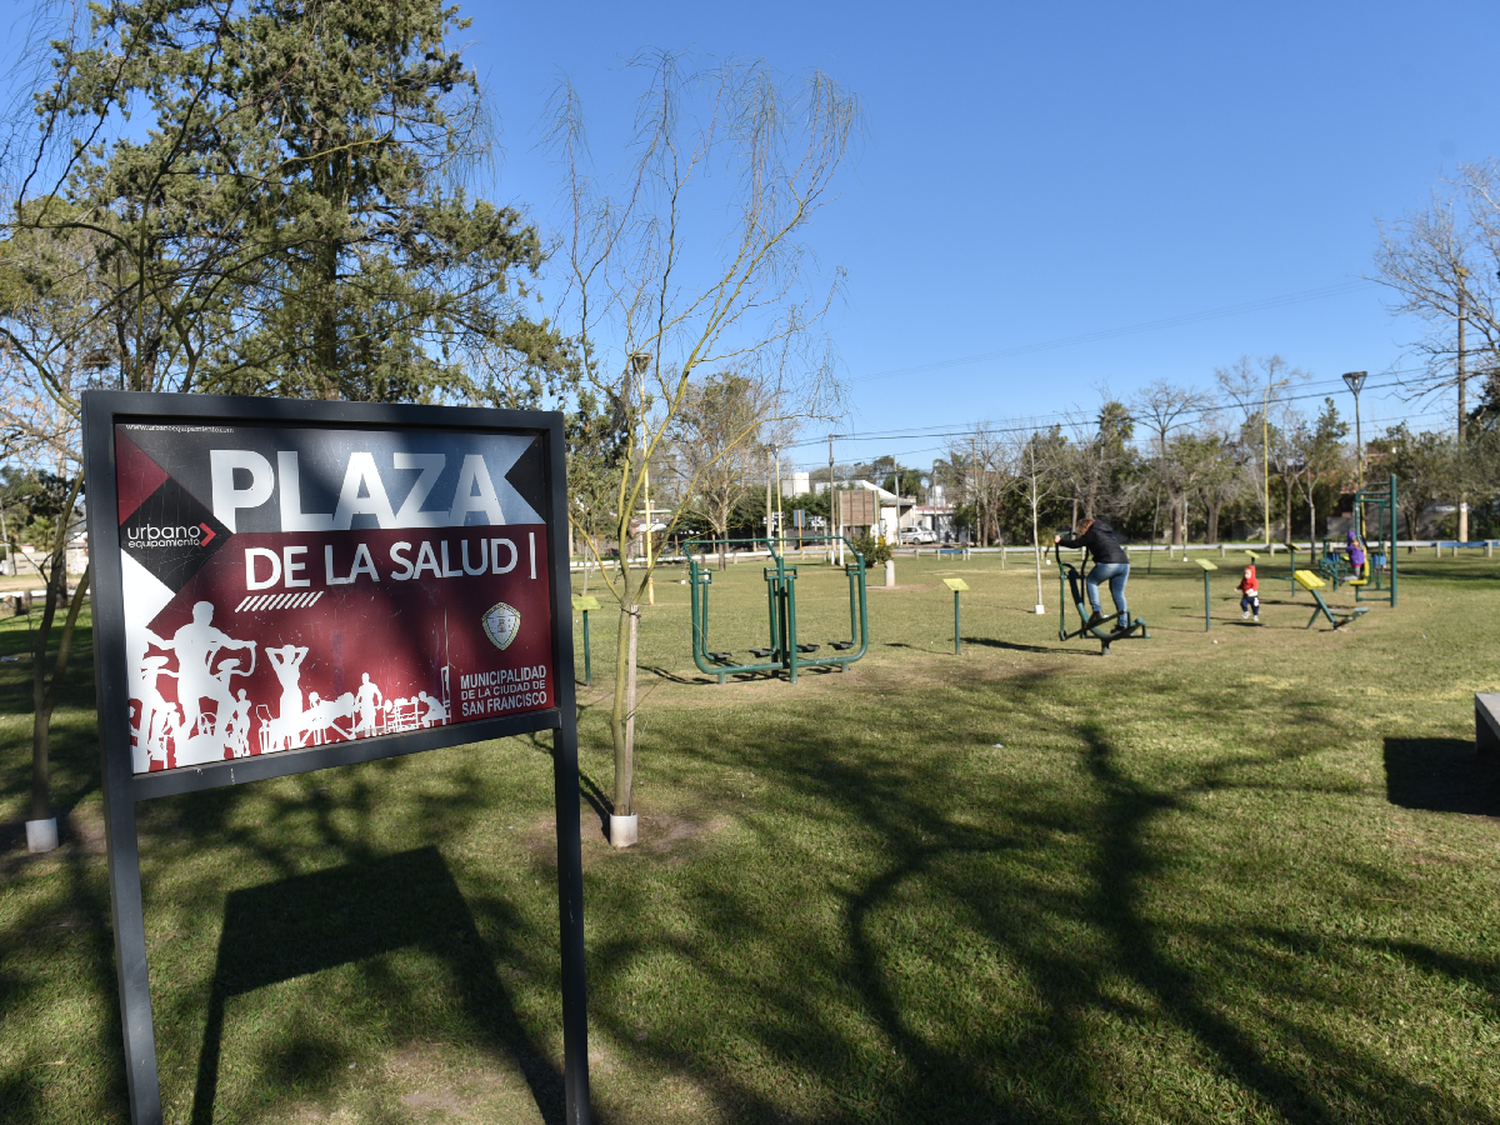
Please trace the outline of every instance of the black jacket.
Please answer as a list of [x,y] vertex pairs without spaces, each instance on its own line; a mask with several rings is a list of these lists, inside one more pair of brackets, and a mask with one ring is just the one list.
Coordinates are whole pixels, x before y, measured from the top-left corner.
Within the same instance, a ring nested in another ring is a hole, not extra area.
[[1086,548],[1095,563],[1128,563],[1128,557],[1115,537],[1114,529],[1104,520],[1095,520],[1091,527],[1080,537],[1063,536],[1058,542],[1059,546],[1073,549]]

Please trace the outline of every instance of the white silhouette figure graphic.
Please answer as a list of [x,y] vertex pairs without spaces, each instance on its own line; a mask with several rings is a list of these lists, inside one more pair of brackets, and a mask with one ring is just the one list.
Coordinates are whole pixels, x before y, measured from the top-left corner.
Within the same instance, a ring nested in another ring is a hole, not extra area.
[[447,720],[447,711],[442,702],[422,690],[418,697],[427,708],[426,712],[422,717],[421,724],[423,728],[446,724]]
[[137,725],[133,727],[133,770],[138,773],[147,771],[153,759],[165,764],[167,755],[167,737],[170,730],[175,737],[177,709],[161,695],[157,682],[170,658],[161,655],[147,656],[150,648],[170,649],[170,645],[145,625],[127,622],[126,639],[130,699],[141,707]]
[[351,692],[345,692],[335,700],[323,700],[316,691],[310,694],[310,705],[303,717],[299,744],[304,745],[310,735],[313,745],[322,745],[327,739],[327,734],[330,729],[340,736],[339,740],[350,740],[353,736],[353,728],[347,729],[339,725],[341,720],[352,723],[355,711],[355,695]]
[[222,737],[226,747],[230,749],[236,758],[249,756],[249,723],[251,704],[245,689],[239,689],[237,698],[222,729]]
[[354,737],[368,737],[376,734],[376,722],[383,698],[378,686],[372,682],[368,673],[363,673],[360,686],[355,696],[358,710],[358,721],[354,729]]
[[135,772],[146,772],[153,761],[166,765],[169,741],[175,744],[180,730],[180,720],[176,706],[165,700],[157,686],[159,675],[175,676],[172,672],[164,671],[170,658],[162,655],[153,655],[142,659],[134,671],[132,697],[140,706],[139,726],[134,731],[133,765]]
[[[233,706],[233,699],[227,685],[231,675],[248,675],[252,669],[256,642],[235,640],[212,625],[214,607],[211,602],[201,601],[194,605],[192,622],[178,629],[168,646],[176,653],[178,664],[178,698],[183,711],[180,733],[190,738],[196,733],[213,734],[214,720],[227,717]],[[221,669],[213,667],[218,654],[224,649],[248,651],[251,655],[252,668],[240,673],[237,660],[228,661]],[[206,697],[216,703],[215,716],[205,724],[201,703]]]
[[303,698],[300,681],[302,664],[310,650],[289,643],[279,648],[267,648],[266,654],[282,688],[279,717],[272,722],[267,745],[268,750],[275,751],[301,745]]

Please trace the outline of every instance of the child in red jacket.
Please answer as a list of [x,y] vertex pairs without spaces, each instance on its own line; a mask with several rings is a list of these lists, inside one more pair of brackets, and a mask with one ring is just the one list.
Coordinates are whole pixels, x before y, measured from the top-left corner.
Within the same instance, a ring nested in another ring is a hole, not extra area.
[[1250,618],[1252,614],[1255,623],[1259,623],[1259,609],[1258,582],[1255,568],[1253,564],[1244,569],[1241,583],[1237,587],[1242,593],[1241,605],[1242,613],[1242,619]]

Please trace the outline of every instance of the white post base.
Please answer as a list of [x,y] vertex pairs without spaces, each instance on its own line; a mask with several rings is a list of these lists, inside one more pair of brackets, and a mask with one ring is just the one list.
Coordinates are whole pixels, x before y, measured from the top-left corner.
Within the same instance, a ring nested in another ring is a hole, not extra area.
[[59,843],[57,821],[54,817],[41,820],[31,820],[26,822],[26,833],[29,853],[43,853],[56,849]]
[[1045,615],[1046,611],[1046,607],[1042,604],[1035,604],[1034,613],[1037,615]]
[[894,560],[887,560],[884,565],[885,571],[885,580],[884,584],[887,588],[896,586],[895,573],[895,565]]
[[636,844],[638,840],[638,815],[621,816],[609,815],[609,827],[610,843],[615,847],[626,847]]

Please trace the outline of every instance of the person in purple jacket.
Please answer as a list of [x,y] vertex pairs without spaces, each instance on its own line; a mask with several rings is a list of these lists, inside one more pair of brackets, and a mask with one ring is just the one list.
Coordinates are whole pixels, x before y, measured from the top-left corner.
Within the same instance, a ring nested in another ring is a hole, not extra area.
[[1351,527],[1346,534],[1346,549],[1353,578],[1360,579],[1365,577],[1364,570],[1366,559],[1366,552],[1356,533]]
[[1117,613],[1117,629],[1126,629],[1130,625],[1125,592],[1130,567],[1128,557],[1116,538],[1113,528],[1105,520],[1083,519],[1071,536],[1054,535],[1054,545],[1071,549],[1086,548],[1094,564],[1084,580],[1092,611],[1089,627],[1100,624],[1104,619],[1100,602],[1099,585],[1107,581]]

